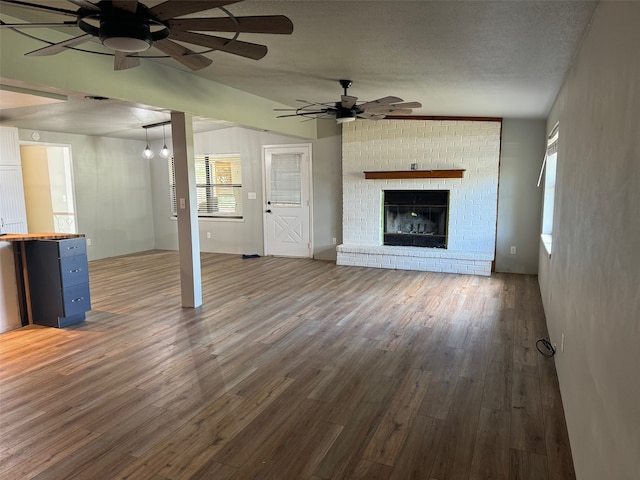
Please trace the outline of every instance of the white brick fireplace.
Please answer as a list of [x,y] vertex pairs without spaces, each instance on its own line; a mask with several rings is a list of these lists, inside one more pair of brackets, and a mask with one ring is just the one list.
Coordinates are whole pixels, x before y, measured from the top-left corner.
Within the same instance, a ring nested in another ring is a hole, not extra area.
[[[370,267],[490,275],[495,250],[501,123],[496,121],[427,120],[358,120],[343,124],[343,244],[337,247],[337,264],[342,265],[365,266]],[[382,200],[384,190],[450,190],[448,236],[447,249],[383,245]],[[389,171],[410,170],[413,163],[420,170],[465,169],[464,178],[378,179],[365,179],[364,171]]]

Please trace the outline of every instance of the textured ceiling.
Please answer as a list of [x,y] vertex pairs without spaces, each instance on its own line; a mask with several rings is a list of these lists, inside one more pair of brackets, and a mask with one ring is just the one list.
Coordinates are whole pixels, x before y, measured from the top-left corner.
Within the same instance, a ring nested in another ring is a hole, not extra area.
[[[423,108],[414,110],[415,115],[480,116],[542,118],[547,115],[597,3],[582,1],[403,1],[381,1],[249,0],[227,6],[236,16],[285,14],[294,22],[293,35],[241,35],[240,39],[268,45],[270,51],[265,58],[256,61],[220,52],[207,53],[214,63],[196,75],[287,105],[300,106],[297,100],[328,102],[337,100],[342,92],[338,79],[347,78],[354,81],[349,93],[365,101],[390,95],[423,103]],[[56,117],[65,116],[65,128],[76,133],[96,134],[97,126],[83,113],[88,107],[93,112],[109,108],[109,118],[119,126],[110,129],[100,121],[107,135],[114,135],[130,126],[151,123],[161,116],[161,112],[141,113],[143,108],[112,103],[87,106],[81,100],[39,107],[41,113],[53,108]],[[43,116],[25,109],[25,122],[32,122],[32,128],[46,129]],[[1,120],[9,119],[20,127],[21,112],[14,109],[10,111],[3,107]],[[40,2],[75,9],[69,1]],[[162,59],[157,61],[182,69],[175,61]],[[212,16],[215,12],[204,12],[195,16]],[[146,1],[150,6],[158,1]]]

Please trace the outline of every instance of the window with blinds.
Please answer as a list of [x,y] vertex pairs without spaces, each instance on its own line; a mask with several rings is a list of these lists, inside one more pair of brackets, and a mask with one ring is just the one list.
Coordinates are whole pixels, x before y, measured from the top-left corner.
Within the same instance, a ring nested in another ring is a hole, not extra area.
[[301,178],[301,156],[298,152],[293,154],[273,154],[271,161],[270,200],[272,205],[276,206],[293,207],[299,207],[302,203]]
[[[241,162],[239,153],[238,154],[196,155],[195,160],[196,189],[198,212],[199,217],[243,218],[242,191],[242,181]],[[168,161],[171,195],[172,216],[177,216],[177,200],[176,196],[174,162],[173,157]]]

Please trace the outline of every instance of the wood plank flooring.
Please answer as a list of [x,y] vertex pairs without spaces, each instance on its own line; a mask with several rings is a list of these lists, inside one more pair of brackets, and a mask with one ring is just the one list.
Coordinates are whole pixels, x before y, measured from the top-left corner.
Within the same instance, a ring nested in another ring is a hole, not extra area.
[[575,478],[554,363],[537,352],[534,341],[547,335],[536,276],[501,274],[485,277],[336,266],[329,262],[271,257],[244,259],[236,255],[202,254],[203,306],[197,309],[180,308],[177,252],[153,251],[90,262],[92,304],[87,321],[64,330],[33,326],[0,335],[0,477],[4,479],[101,479],[327,480],[331,479],[448,480],[529,479],[570,480]]

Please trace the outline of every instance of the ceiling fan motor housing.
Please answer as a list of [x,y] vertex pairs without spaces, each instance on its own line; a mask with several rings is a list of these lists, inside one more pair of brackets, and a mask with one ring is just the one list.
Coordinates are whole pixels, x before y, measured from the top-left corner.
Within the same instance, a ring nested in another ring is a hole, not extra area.
[[[168,37],[170,32],[167,25],[154,19],[149,15],[147,7],[142,4],[138,3],[136,12],[131,12],[113,7],[111,2],[102,1],[97,4],[100,8],[99,12],[88,10],[78,22],[78,26],[84,31],[99,38],[102,44],[113,50],[130,53],[145,51],[151,47],[153,42]],[[161,29],[151,32],[151,24]],[[92,24],[99,21],[99,27]]]
[[341,107],[338,102],[336,105],[336,123],[343,123],[353,121],[356,119],[357,113],[355,109],[348,109]]

